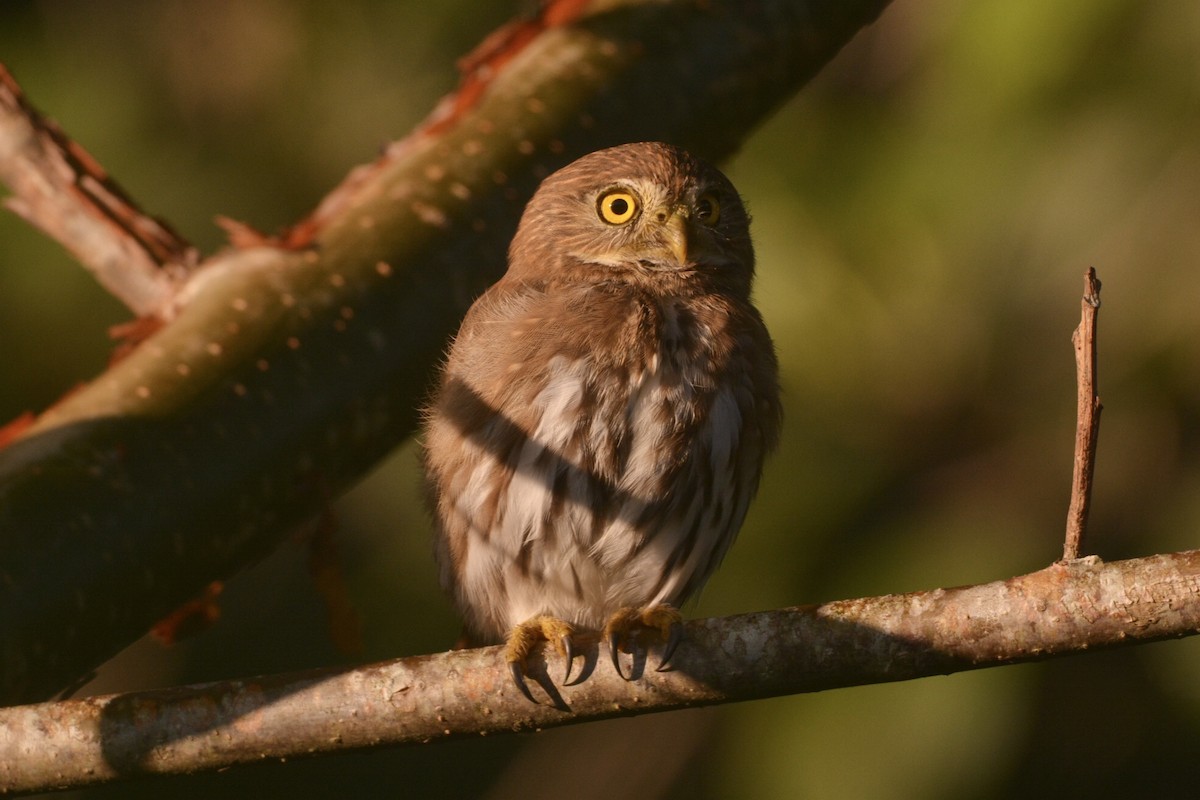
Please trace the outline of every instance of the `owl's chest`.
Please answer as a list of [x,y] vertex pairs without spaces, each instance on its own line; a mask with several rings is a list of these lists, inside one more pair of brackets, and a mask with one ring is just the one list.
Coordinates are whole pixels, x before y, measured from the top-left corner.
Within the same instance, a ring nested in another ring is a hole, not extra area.
[[653,325],[646,327],[634,347],[630,348],[624,368],[615,371],[614,382],[626,377],[628,394],[623,409],[611,409],[626,421],[634,435],[651,433],[652,429],[668,430],[684,426],[703,412],[707,398],[715,386],[717,372],[710,346],[713,336],[692,314],[678,307],[668,306],[659,310]]
[[689,460],[689,455],[697,446],[710,448],[715,438],[729,440],[738,421],[726,413],[728,392],[720,378],[720,360],[712,345],[721,333],[685,306],[669,304],[655,307],[636,306],[619,325],[600,326],[586,339],[549,349],[541,379],[516,404],[531,442],[603,485],[637,487],[645,491],[659,491]]
[[659,300],[654,302],[632,302],[596,328],[580,342],[578,351],[596,371],[598,378],[615,384],[626,383],[636,401],[649,392],[688,392],[712,385],[713,373],[720,368],[714,361],[715,349],[722,337],[725,319],[685,300]]

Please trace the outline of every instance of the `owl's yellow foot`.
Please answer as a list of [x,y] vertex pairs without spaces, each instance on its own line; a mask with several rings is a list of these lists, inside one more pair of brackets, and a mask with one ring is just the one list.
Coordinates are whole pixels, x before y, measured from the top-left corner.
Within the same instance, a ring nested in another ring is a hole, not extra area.
[[639,633],[644,630],[654,631],[664,643],[661,659],[656,671],[663,671],[669,668],[669,663],[682,638],[683,630],[683,617],[675,607],[665,604],[661,604],[642,608],[626,607],[611,616],[604,628],[603,637],[609,646],[613,665],[619,675],[626,680],[632,680],[632,675],[626,676],[621,668],[619,654],[622,649],[631,652]]
[[536,703],[525,681],[526,661],[540,642],[550,642],[565,659],[567,668],[562,682],[568,685],[571,675],[574,653],[572,642],[574,628],[568,622],[555,617],[542,615],[534,617],[514,627],[509,633],[506,644],[505,655],[513,681],[522,694],[532,702]]

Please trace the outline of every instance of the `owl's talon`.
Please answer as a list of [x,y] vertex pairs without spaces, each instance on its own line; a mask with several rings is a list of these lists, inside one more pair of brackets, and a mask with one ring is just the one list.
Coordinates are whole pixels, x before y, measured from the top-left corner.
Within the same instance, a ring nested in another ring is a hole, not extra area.
[[683,623],[679,620],[675,620],[669,624],[668,637],[663,649],[661,659],[656,671],[659,672],[667,671],[670,667],[670,662],[683,637]]
[[520,692],[531,702],[536,702],[525,680],[522,664],[518,661],[511,661],[509,665],[510,674],[514,683]]
[[564,676],[562,681],[563,685],[573,685],[570,681],[573,668],[573,662],[575,654],[571,635],[566,633],[561,635],[559,641],[564,657],[566,663]]
[[515,684],[525,697],[532,702],[538,702],[533,698],[525,679],[525,667],[528,657],[538,646],[541,641],[551,643],[567,660],[566,674],[568,679],[572,670],[574,651],[572,640],[574,628],[564,620],[546,615],[534,617],[515,626],[509,633],[505,651],[505,657]]
[[683,637],[682,617],[677,609],[667,604],[661,604],[642,608],[630,607],[619,610],[610,617],[604,629],[604,638],[609,644],[613,664],[618,674],[625,680],[633,680],[633,675],[626,676],[620,666],[619,652],[623,643],[627,645],[627,650],[636,654],[638,634],[646,630],[654,631],[664,642],[662,657],[656,671],[664,671],[669,668],[670,661]]
[[632,681],[632,675],[626,676],[623,671],[620,661],[620,633],[614,629],[608,633],[607,640],[609,647],[613,666],[618,675],[623,679],[627,681]]

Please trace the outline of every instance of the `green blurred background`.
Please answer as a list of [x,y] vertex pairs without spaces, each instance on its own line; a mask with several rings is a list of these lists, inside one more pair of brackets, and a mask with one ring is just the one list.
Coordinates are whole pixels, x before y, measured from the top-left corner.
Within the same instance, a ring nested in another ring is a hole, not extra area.
[[[691,614],[700,616],[991,580],[1040,568],[1059,556],[1070,478],[1075,402],[1072,346],[1085,267],[1095,265],[1104,284],[1099,382],[1105,406],[1089,549],[1109,559],[1195,547],[1200,506],[1200,275],[1200,3],[1131,0],[899,0],[748,142],[727,169],[754,212],[761,271],[757,294],[782,356],[787,414],[786,436],[739,542]],[[299,762],[185,780],[82,792],[83,797],[377,797],[959,798],[1195,796],[1200,775],[1200,641],[1182,641],[1041,664],[605,723],[558,731]],[[222,244],[217,213],[272,231],[305,213],[351,168],[409,130],[456,81],[454,60],[529,2],[77,2],[4,2],[0,9],[0,54],[37,105],[82,143],[147,207],[209,253]],[[0,421],[41,407],[102,369],[112,346],[105,331],[128,315],[53,243],[7,213],[0,218]],[[348,662],[331,647],[323,606],[307,575],[305,546],[296,541],[228,585],[218,626],[170,650],[144,640],[117,657],[85,692],[111,692]],[[371,660],[446,649],[459,625],[437,586],[411,445],[404,447],[336,505],[339,544]]]

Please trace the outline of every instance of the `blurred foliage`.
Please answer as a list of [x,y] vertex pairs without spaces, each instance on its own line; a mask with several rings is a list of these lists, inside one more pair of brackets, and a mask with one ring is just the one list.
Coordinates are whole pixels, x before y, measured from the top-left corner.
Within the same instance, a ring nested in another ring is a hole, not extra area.
[[[1108,559],[1195,547],[1200,507],[1200,277],[1200,5],[1129,0],[1047,3],[1030,0],[900,0],[749,142],[728,169],[754,213],[760,263],[758,295],[784,364],[787,429],[743,536],[693,612],[706,615],[997,579],[1041,567],[1059,556],[1070,476],[1075,402],[1071,341],[1085,266],[1095,265],[1104,284],[1099,366],[1104,415],[1089,549]],[[1187,796],[1200,780],[1200,642],[1185,641],[1050,663],[609,723],[530,736],[349,756],[170,782],[171,796],[448,796],[942,798]],[[211,218],[221,213],[270,231],[302,215],[350,168],[409,130],[456,81],[453,60],[527,3],[299,2],[7,2],[0,9],[0,54],[40,108],[57,119],[142,202],[209,253],[223,243]],[[437,588],[411,444],[335,505],[341,554],[367,638],[363,656],[335,654],[299,541],[229,584],[218,626],[170,650],[144,640],[113,660],[86,692],[125,690],[441,650],[456,638],[456,618]],[[41,407],[101,370],[110,349],[105,330],[126,314],[56,247],[9,214],[0,218],[0,420]],[[83,792],[87,797],[157,797],[164,784]]]

